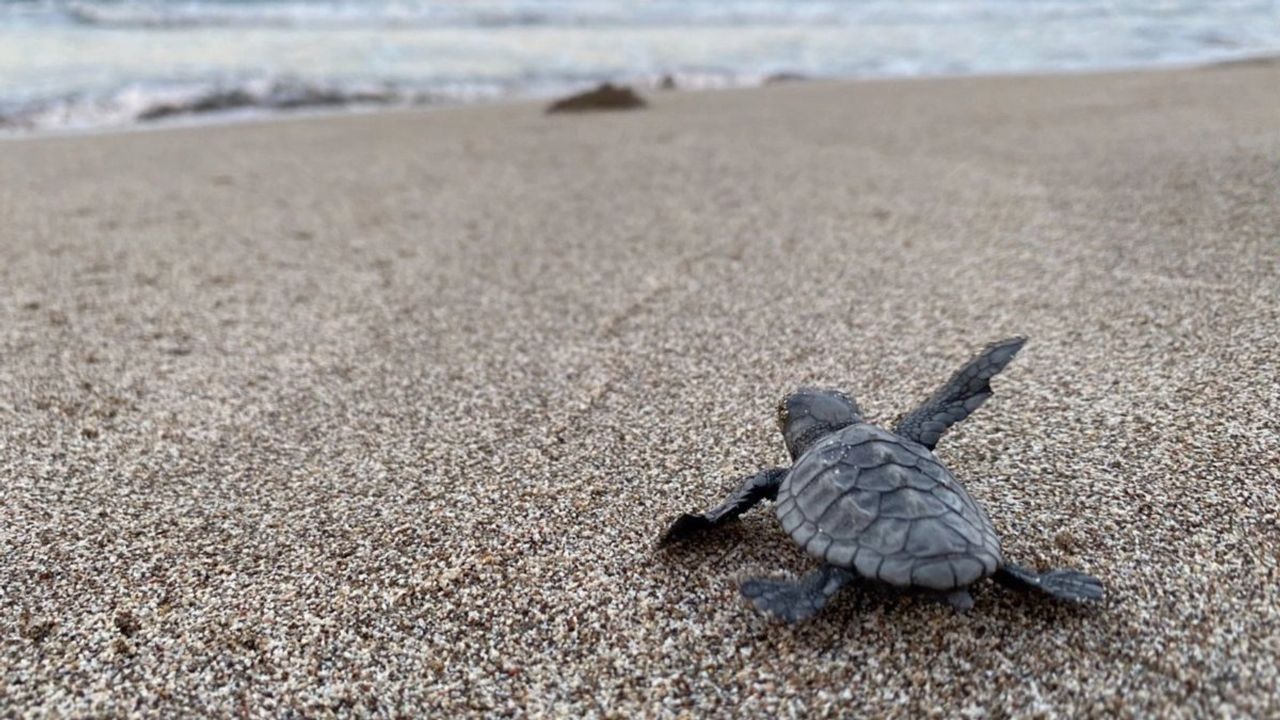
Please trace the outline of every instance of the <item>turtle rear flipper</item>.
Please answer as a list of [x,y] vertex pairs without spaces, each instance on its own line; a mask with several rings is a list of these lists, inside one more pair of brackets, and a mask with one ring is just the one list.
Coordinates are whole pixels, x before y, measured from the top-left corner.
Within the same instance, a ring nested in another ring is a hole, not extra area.
[[659,544],[664,545],[690,538],[704,531],[726,523],[734,519],[764,499],[775,499],[780,483],[788,471],[784,468],[772,468],[742,479],[738,488],[720,505],[702,513],[685,513],[675,519],[660,539]]
[[811,617],[823,608],[840,589],[856,577],[853,573],[833,565],[825,565],[795,581],[761,578],[750,579],[742,584],[740,591],[756,608],[770,613],[790,623],[794,623]]
[[1040,573],[1012,564],[1005,564],[996,571],[992,578],[1004,586],[1016,589],[1037,591],[1062,600],[1101,600],[1105,593],[1102,583],[1097,578],[1077,571],[1066,569],[1057,569]]
[[916,442],[932,450],[949,427],[965,419],[991,396],[990,380],[1007,366],[1026,341],[1024,337],[1015,337],[987,345],[981,353],[958,371],[924,403],[901,420],[894,431],[899,435]]

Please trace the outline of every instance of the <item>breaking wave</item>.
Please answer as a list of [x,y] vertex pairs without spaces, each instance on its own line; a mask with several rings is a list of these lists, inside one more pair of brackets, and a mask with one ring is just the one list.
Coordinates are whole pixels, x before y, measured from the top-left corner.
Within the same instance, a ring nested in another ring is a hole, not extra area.
[[[345,87],[338,84],[315,83],[292,79],[250,81],[238,84],[219,83],[215,84],[193,83],[165,85],[132,84],[109,92],[76,94],[0,107],[0,128],[24,130],[55,127],[71,129],[125,125],[215,114],[249,114],[305,110],[419,105],[446,100],[445,93],[432,93],[409,90],[389,85],[357,85]],[[464,99],[467,93],[459,92],[456,99]]]

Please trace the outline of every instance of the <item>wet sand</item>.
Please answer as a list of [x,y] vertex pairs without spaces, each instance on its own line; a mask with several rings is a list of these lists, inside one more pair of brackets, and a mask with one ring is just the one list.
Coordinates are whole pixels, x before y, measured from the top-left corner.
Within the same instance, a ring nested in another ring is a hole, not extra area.
[[[1242,66],[1144,74],[782,85],[747,91],[657,94],[638,112],[553,117],[524,104],[0,143],[0,714],[195,716],[471,715],[664,716],[1277,716],[1280,648],[1280,173],[1280,67]],[[772,409],[785,392],[805,382],[842,386],[884,424],[911,408],[984,342],[1018,333],[1031,338],[985,407],[945,438],[938,452],[990,513],[1009,558],[1032,567],[1073,566],[1104,578],[1110,596],[1097,608],[1060,607],[983,583],[965,616],[926,599],[850,590],[813,622],[790,628],[756,614],[736,593],[743,577],[804,572],[812,565],[763,509],[696,547],[661,553],[652,544],[672,515],[718,502],[738,475],[785,460]]]

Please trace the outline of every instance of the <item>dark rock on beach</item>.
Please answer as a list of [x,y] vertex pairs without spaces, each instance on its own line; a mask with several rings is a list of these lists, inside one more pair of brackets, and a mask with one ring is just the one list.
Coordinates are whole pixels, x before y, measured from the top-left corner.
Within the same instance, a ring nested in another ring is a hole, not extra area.
[[609,83],[605,83],[594,89],[560,99],[552,103],[547,109],[549,113],[597,111],[604,110],[622,110],[642,108],[646,105],[645,101],[629,87],[613,85]]

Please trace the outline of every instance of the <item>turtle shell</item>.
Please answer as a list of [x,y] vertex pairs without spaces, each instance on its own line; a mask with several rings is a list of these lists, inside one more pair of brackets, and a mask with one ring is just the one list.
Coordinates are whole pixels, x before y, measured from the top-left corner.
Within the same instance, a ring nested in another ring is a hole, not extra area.
[[775,511],[784,529],[816,559],[898,587],[914,586],[938,590],[958,589],[989,575],[1002,563],[999,541],[987,515],[928,448],[875,426],[857,423],[821,439],[798,460],[779,487]]

